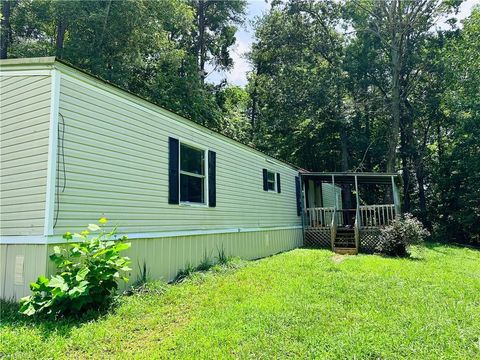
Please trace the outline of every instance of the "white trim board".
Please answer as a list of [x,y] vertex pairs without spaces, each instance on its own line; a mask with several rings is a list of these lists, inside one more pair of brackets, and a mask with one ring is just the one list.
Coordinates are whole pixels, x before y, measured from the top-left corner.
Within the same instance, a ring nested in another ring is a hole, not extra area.
[[[222,234],[234,233],[257,232],[287,230],[301,229],[302,225],[293,225],[293,226],[254,228],[230,228],[222,229],[200,230],[172,231],[145,233],[120,233],[116,235],[117,239],[127,234],[129,240],[142,239],[151,239],[170,237],[195,236],[201,235]],[[61,235],[52,235],[48,236],[44,235],[34,235],[30,236],[0,236],[0,244],[53,244],[66,243],[66,242]],[[71,242],[75,242],[75,240],[71,240]]]
[[53,230],[55,210],[56,179],[58,143],[58,123],[60,88],[60,81],[61,73],[57,70],[53,69],[51,72],[51,91],[49,137],[48,154],[47,177],[45,209],[44,236],[53,235]]
[[43,70],[14,70],[6,69],[2,68],[0,71],[0,76],[2,77],[6,77],[27,76],[47,76],[51,75],[52,70],[45,69]]

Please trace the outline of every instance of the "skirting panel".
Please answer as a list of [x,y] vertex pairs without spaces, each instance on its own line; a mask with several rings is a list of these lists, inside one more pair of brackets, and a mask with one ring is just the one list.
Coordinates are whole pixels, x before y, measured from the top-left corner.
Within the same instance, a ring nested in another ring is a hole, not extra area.
[[10,300],[19,300],[20,298],[30,294],[30,283],[36,281],[37,277],[46,273],[47,269],[47,245],[29,244],[2,244],[0,247],[0,298]]
[[[198,266],[206,256],[214,262],[222,250],[229,256],[236,256],[249,260],[265,257],[302,246],[302,228],[281,228],[246,232],[239,232],[155,238],[130,239],[132,247],[123,253],[132,259],[131,265],[132,271],[129,275],[131,285],[140,278],[140,271],[145,264],[149,279],[160,279],[166,281],[171,281],[176,277],[179,271],[187,266]],[[53,244],[47,245],[23,244],[2,244],[0,248],[0,298],[18,300],[22,297],[30,294],[29,284],[34,281],[41,275],[51,275],[55,273],[55,267],[48,257],[53,251]]]
[[374,229],[361,229],[360,232],[360,251],[366,253],[374,253],[379,242],[380,234],[380,229],[376,228],[372,228]]
[[[235,256],[249,260],[261,258],[302,246],[302,228],[292,229],[272,229],[261,231],[227,233],[154,238],[130,239],[132,247],[123,253],[131,259],[130,285],[140,278],[140,270],[146,267],[148,278],[152,280],[159,279],[166,281],[173,281],[178,273],[188,265],[195,266],[199,265],[206,256],[214,262],[222,248],[228,256]],[[55,271],[53,264],[49,262],[49,275]],[[53,251],[53,245],[49,245],[49,254]]]
[[131,241],[132,246],[125,254],[132,259],[130,279],[130,283],[134,283],[140,276],[140,271],[145,263],[148,275],[152,279],[161,279],[165,281],[171,281],[176,277],[179,271],[188,265],[195,266],[199,265],[206,256],[211,261],[215,261],[222,248],[228,256],[235,256],[249,260],[261,258],[302,246],[302,228],[296,229],[287,229],[247,232],[173,237],[169,238],[135,239]]
[[318,228],[314,229],[305,229],[305,238],[304,245],[308,247],[312,247],[331,248],[331,231],[329,228],[323,229]]

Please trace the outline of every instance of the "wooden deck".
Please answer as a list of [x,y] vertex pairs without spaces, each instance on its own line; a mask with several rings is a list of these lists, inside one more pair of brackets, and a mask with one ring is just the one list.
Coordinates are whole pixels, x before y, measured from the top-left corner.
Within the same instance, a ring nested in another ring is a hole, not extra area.
[[334,252],[343,253],[373,252],[378,244],[380,229],[391,224],[393,220],[397,217],[394,204],[387,204],[385,205],[372,205],[360,206],[356,209],[336,209],[332,207],[322,207],[308,208],[304,209],[305,245],[316,247],[330,247]]

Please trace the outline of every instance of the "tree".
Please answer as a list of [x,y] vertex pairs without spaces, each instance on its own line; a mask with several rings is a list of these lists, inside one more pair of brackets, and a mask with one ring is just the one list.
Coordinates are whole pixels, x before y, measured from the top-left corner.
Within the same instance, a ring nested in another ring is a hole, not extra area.
[[236,41],[235,36],[237,26],[243,23],[246,9],[246,0],[219,1],[197,0],[192,0],[191,5],[194,10],[195,16],[195,30],[193,34],[193,40],[194,52],[196,56],[199,76],[202,83],[204,82],[207,75],[206,68],[208,62],[215,69],[221,69],[226,70],[230,69],[233,64],[229,50]]
[[[242,24],[245,1],[218,2],[214,1],[202,2],[205,6],[203,15],[202,37],[199,37],[197,1],[189,3],[179,0],[150,1],[146,0],[132,1],[59,1],[49,0],[39,1],[20,0],[11,15],[13,42],[8,51],[10,57],[23,57],[55,55],[77,66],[209,127],[220,130],[225,123],[215,96],[222,88],[204,82],[204,69],[207,63],[227,70],[232,64],[230,51],[235,39],[236,26]],[[200,64],[196,50],[201,42]]]
[[254,114],[256,135],[254,139],[256,146],[272,154],[311,169],[334,169],[341,166],[341,157],[347,155],[345,151],[336,152],[340,144],[345,144],[347,139],[341,137],[341,128],[345,126],[343,119],[343,74],[341,68],[343,56],[342,38],[335,28],[340,23],[340,9],[337,3],[333,1],[322,2],[308,1],[277,1],[272,4],[272,9],[256,26],[256,34],[257,40],[253,46],[250,56],[254,69],[249,78],[249,92],[256,95],[252,100],[255,104]]
[[2,0],[2,8],[1,12],[2,16],[1,20],[0,39],[0,59],[7,59],[8,47],[11,42],[12,37],[11,30],[10,20],[11,8],[11,0]]
[[431,200],[432,208],[431,215],[438,236],[443,239],[480,244],[480,189],[478,185],[480,180],[480,104],[478,100],[480,96],[480,74],[478,70],[480,66],[480,8],[476,7],[470,17],[464,21],[464,28],[448,41],[443,48],[440,55],[445,67],[445,87],[439,106],[443,115],[443,121],[439,123],[434,141],[429,145],[432,153],[432,183]]
[[448,11],[450,7],[445,6],[440,0],[411,1],[399,0],[384,0],[380,1],[366,0],[353,0],[353,3],[358,9],[354,18],[353,25],[358,32],[369,32],[375,35],[380,42],[383,55],[389,60],[390,76],[390,81],[387,95],[390,97],[391,117],[386,168],[387,172],[394,172],[396,165],[396,158],[399,141],[402,113],[404,104],[402,100],[407,98],[413,79],[418,68],[410,65],[415,64],[411,59],[417,46],[435,23],[438,15]]

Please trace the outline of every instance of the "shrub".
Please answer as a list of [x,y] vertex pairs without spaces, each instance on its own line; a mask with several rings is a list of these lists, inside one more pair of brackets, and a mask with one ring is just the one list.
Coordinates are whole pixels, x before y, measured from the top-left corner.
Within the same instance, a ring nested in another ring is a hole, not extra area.
[[426,237],[429,236],[429,232],[423,227],[422,223],[411,215],[407,213],[403,215],[400,219],[394,220],[391,225],[381,229],[380,240],[379,244],[377,246],[376,250],[382,253],[392,256],[405,256],[409,254],[409,247],[412,245],[422,245]]
[[[64,247],[54,246],[54,253],[49,257],[55,264],[57,269],[56,274],[49,279],[44,276],[40,276],[37,281],[31,284],[32,295],[21,299],[21,306],[19,311],[23,314],[30,316],[37,314],[43,314],[52,316],[65,315],[78,315],[91,310],[99,310],[104,309],[110,304],[117,289],[119,280],[128,281],[127,277],[120,275],[131,270],[128,266],[130,262],[129,258],[119,254],[130,247],[130,243],[125,242],[125,236],[118,240],[112,240],[116,232],[116,227],[109,232],[105,231],[104,226],[107,221],[104,217],[99,220],[100,225],[90,224],[87,229],[78,234],[65,233],[63,237],[67,242],[74,238],[79,238],[81,242],[71,243]],[[90,232],[98,232],[97,236],[89,237]]]

